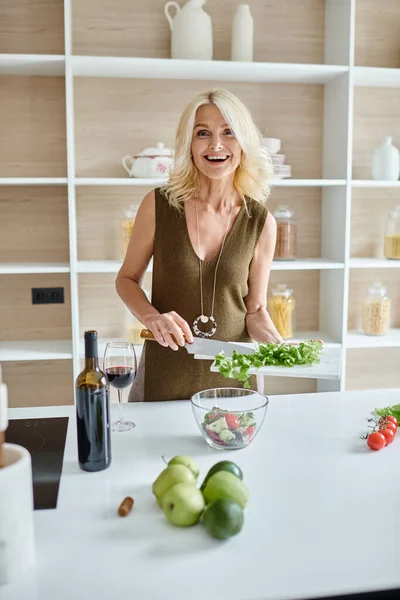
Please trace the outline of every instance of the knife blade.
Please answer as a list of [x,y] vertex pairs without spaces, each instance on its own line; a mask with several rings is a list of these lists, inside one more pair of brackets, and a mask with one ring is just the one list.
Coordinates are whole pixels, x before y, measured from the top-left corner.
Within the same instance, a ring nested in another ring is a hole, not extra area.
[[[224,352],[227,357],[231,357],[235,349],[240,353],[254,354],[255,348],[251,344],[227,342],[203,338],[193,337],[193,343],[186,342],[184,347],[189,354],[214,357],[222,351]],[[147,329],[142,329],[139,336],[143,339],[151,341],[156,341],[151,331]]]

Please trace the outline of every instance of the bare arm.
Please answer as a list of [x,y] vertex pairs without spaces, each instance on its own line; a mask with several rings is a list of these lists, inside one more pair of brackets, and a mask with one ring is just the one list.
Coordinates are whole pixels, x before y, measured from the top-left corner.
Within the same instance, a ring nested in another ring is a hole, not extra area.
[[177,350],[178,346],[174,343],[173,335],[180,345],[184,345],[185,339],[192,342],[192,334],[186,321],[174,312],[161,314],[148,300],[141,286],[146,270],[154,251],[155,225],[155,195],[154,190],[145,196],[139,208],[134,224],[126,255],[116,280],[116,289],[119,296],[134,316],[150,330],[161,345],[170,347]]
[[268,213],[264,226],[258,241],[253,259],[250,267],[249,278],[249,293],[245,300],[247,310],[246,323],[247,329],[251,338],[258,342],[279,343],[283,340],[276,329],[267,311],[267,291],[271,266],[274,254],[276,242],[276,222],[272,214]]

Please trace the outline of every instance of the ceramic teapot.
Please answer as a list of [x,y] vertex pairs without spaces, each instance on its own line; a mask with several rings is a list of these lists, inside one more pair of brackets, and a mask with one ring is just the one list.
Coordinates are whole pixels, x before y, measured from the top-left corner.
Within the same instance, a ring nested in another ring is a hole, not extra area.
[[156,148],[147,148],[135,156],[125,156],[122,161],[123,166],[128,173],[130,177],[145,178],[158,178],[162,179],[166,178],[173,163],[174,151],[168,148],[165,148],[163,143],[157,143]]
[[[207,0],[188,0],[182,9],[176,1],[168,1],[164,7],[164,11],[170,26],[171,32],[171,57],[174,59],[185,59],[212,60],[213,54],[213,46],[212,25],[211,18],[202,8]],[[169,10],[173,6],[176,10],[175,18],[172,18]]]

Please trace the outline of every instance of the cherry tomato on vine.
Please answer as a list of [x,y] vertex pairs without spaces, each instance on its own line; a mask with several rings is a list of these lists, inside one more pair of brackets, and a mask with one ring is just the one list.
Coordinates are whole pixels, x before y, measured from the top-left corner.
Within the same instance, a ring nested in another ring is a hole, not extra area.
[[380,420],[378,430],[379,428],[379,431],[386,429],[391,429],[394,433],[394,435],[397,431],[397,426],[391,421]]
[[367,444],[371,449],[376,451],[380,450],[386,445],[386,441],[384,436],[382,432],[374,432],[370,434],[369,433],[367,440]]
[[387,429],[389,428],[378,431],[385,437],[386,445],[387,445],[391,444],[394,440],[395,436],[395,432],[391,429]]

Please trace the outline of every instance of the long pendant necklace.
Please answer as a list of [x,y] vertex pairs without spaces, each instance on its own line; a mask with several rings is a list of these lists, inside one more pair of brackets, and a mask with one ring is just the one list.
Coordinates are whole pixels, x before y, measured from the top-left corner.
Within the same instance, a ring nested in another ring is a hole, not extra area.
[[[204,313],[203,291],[202,270],[202,261],[200,258],[200,241],[199,224],[197,206],[197,198],[195,198],[195,208],[198,246],[199,268],[200,276],[200,294],[201,312],[200,316],[195,319],[193,323],[193,331],[198,337],[207,338],[212,337],[215,333],[217,329],[217,323],[214,314],[214,308],[216,285],[216,281],[218,268],[225,242],[228,230],[233,207],[233,191],[232,200],[222,244],[220,249],[214,274],[211,315],[207,317]],[[206,331],[200,330],[198,326],[199,321],[204,324],[211,322],[212,326],[210,330]]]

